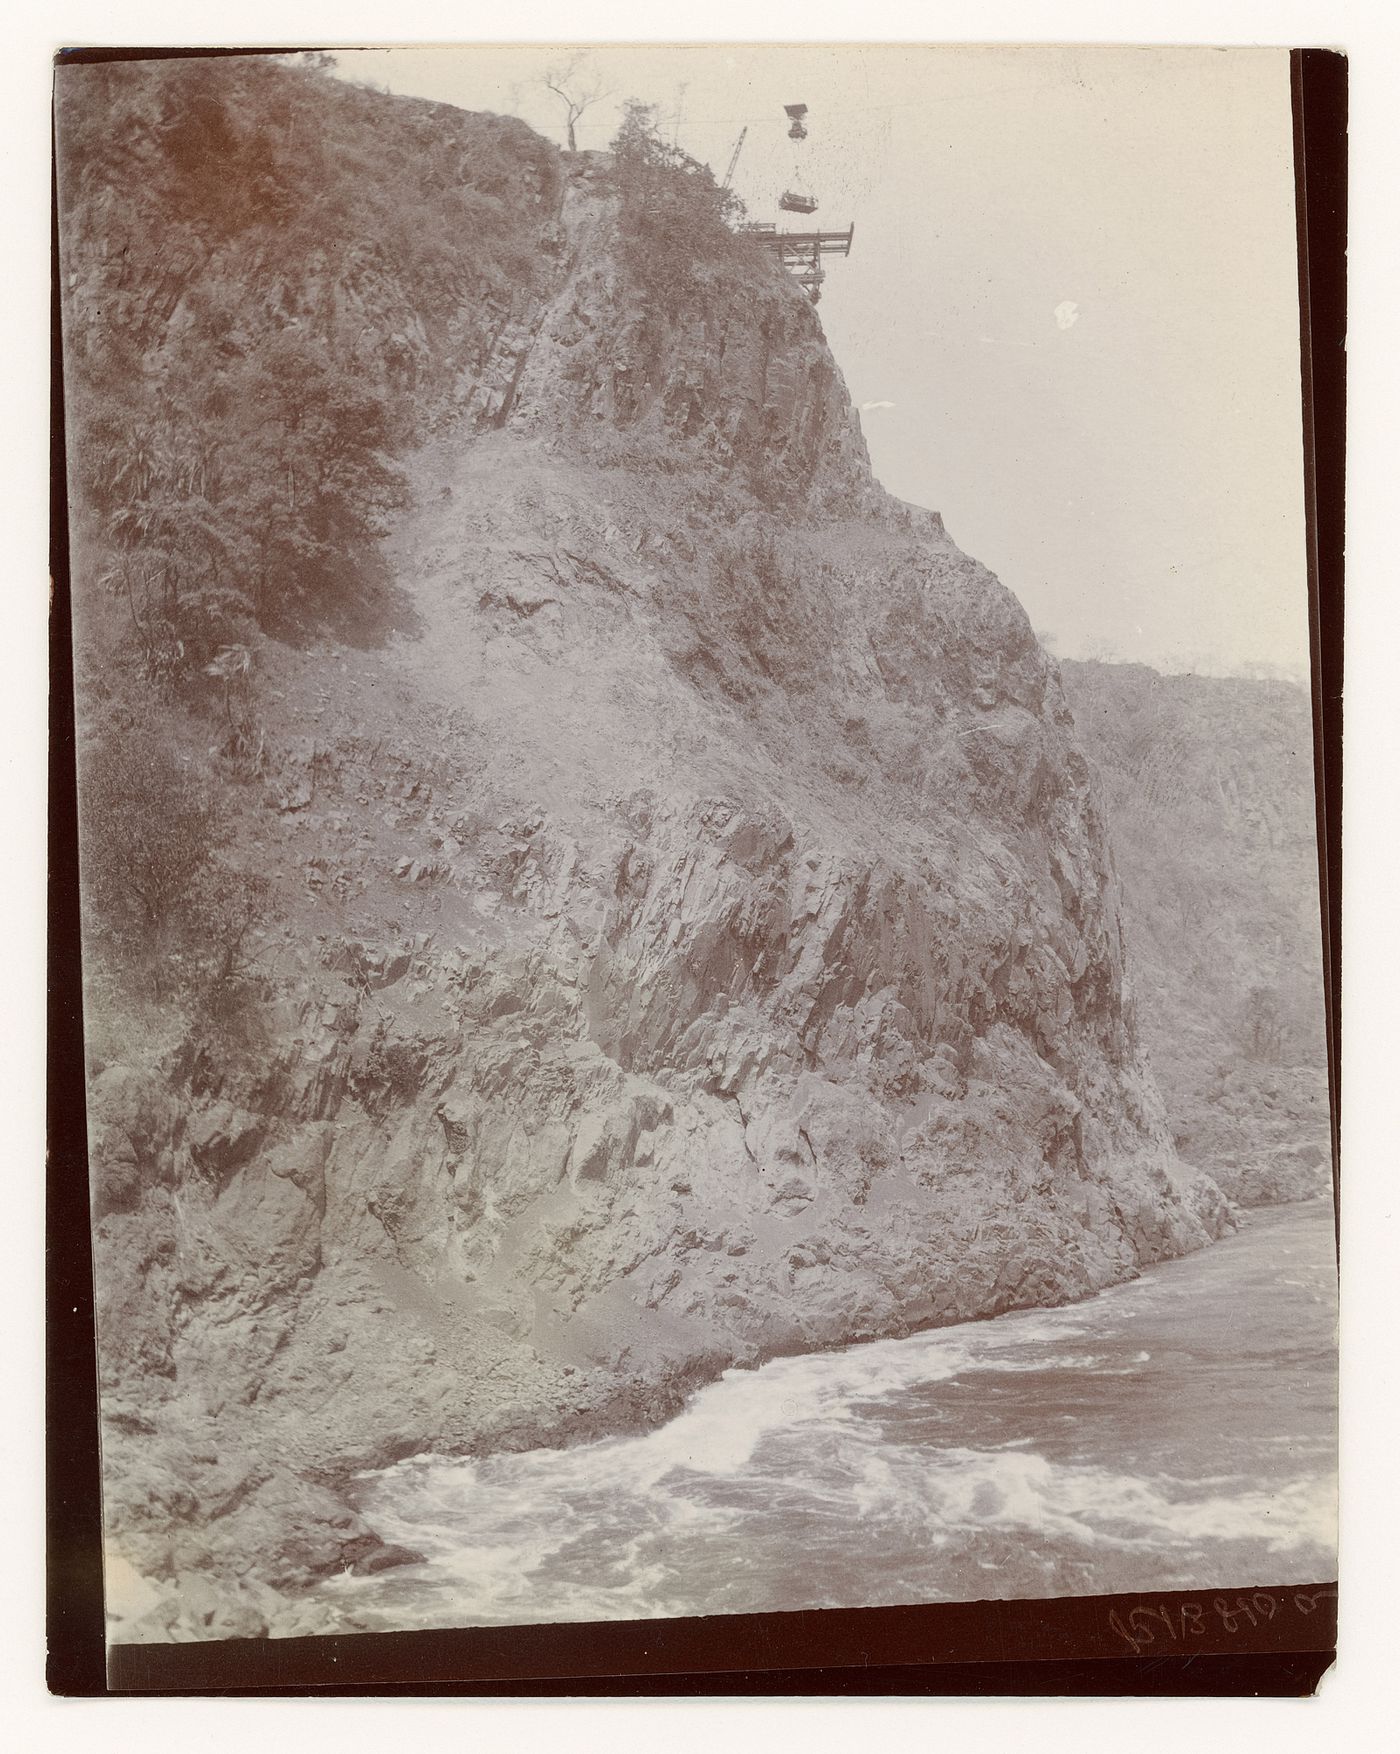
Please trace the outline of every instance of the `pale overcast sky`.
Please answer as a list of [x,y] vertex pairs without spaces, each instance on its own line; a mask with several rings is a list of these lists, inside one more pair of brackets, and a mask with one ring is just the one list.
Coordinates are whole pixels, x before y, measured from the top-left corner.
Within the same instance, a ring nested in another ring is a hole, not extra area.
[[[939,510],[955,539],[1002,577],[1061,656],[1114,655],[1169,669],[1237,673],[1261,666],[1305,678],[1308,658],[1288,55],[1286,50],[779,45],[597,45],[586,59],[611,94],[580,122],[580,147],[606,147],[627,96],[656,104],[680,144],[722,174],[741,127],[750,129],[733,183],[755,218],[777,218],[776,199],[795,171],[819,198],[822,225],[857,228],[851,259],[831,263],[819,315],[861,416],[877,475],[894,494]],[[568,53],[537,46],[340,51],[343,74],[466,107],[518,114],[562,144],[562,109],[540,77]],[[807,102],[809,140],[794,147],[781,106]]]

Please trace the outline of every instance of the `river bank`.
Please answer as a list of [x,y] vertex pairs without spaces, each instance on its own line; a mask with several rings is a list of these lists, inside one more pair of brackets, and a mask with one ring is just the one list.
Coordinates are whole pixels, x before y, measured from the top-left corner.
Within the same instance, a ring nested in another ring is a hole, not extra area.
[[1330,1203],[1313,1202],[1251,1215],[1238,1236],[1069,1308],[1028,1311],[726,1373],[659,1430],[572,1447],[474,1459],[416,1457],[360,1481],[359,1510],[382,1537],[423,1552],[423,1562],[378,1577],[329,1581],[316,1596],[344,1630],[673,1615],[1319,1581],[1334,1570],[1335,1302]]

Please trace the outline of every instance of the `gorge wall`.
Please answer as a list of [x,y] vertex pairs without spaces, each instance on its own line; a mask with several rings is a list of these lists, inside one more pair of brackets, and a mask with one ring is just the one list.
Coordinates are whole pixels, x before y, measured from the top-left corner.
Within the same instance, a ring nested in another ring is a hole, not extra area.
[[1332,1156],[1309,695],[1302,687],[1278,680],[1159,674],[1143,665],[1066,661],[1060,667],[1081,743],[1096,769],[1123,889],[1123,918],[1139,1000],[1140,1032],[1166,1102],[1169,1126],[1180,1155],[1208,1172],[1233,1199],[1248,1206],[1313,1197],[1330,1191]]
[[[112,1613],[117,1637],[213,1637],[317,1630],[301,1589],[334,1571],[412,1562],[366,1529],[346,1492],[353,1472],[409,1454],[574,1442],[673,1411],[691,1388],[732,1364],[1081,1296],[1219,1235],[1232,1221],[1219,1187],[1178,1158],[1139,1040],[1103,817],[1058,679],[1014,598],[926,513],[880,490],[815,311],[766,253],[718,223],[709,179],[669,160],[561,154],[518,124],[351,90],[301,69],[228,65],[188,92],[177,65],[65,69],[59,107],[81,728],[80,803],[89,850],[102,812],[102,739],[151,734],[220,800],[219,883],[256,879],[258,901],[236,948],[198,988],[155,978],[88,896],[90,1115]],[[352,374],[380,398],[402,489],[373,537],[375,613],[348,624],[335,606],[249,633],[236,685],[208,653],[153,680],[107,578],[119,545],[94,472],[109,381],[139,410],[178,398],[173,361],[275,361],[288,332],[321,372]],[[417,278],[351,219],[413,201],[471,196],[472,235],[445,234]],[[210,221],[208,195],[188,195],[191,128],[208,155],[266,164],[263,207]],[[315,193],[284,185],[286,141],[317,136]],[[138,237],[158,212],[165,252],[142,263],[110,240]],[[674,255],[640,248],[662,198]],[[119,118],[120,163],[97,124]]]

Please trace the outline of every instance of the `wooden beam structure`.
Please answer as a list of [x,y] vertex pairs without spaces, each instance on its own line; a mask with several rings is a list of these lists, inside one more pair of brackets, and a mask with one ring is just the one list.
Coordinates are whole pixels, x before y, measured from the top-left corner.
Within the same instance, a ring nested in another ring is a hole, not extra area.
[[780,231],[771,223],[759,222],[742,226],[742,232],[761,244],[771,246],[777,251],[784,267],[793,273],[815,304],[820,298],[820,286],[826,275],[820,261],[823,255],[849,256],[854,234],[854,223],[845,231]]
[[790,253],[810,256],[814,248],[820,253],[849,256],[854,232],[853,223],[845,232],[827,231],[778,231],[773,225],[760,223],[743,227],[744,233],[758,242],[774,246],[785,255]]

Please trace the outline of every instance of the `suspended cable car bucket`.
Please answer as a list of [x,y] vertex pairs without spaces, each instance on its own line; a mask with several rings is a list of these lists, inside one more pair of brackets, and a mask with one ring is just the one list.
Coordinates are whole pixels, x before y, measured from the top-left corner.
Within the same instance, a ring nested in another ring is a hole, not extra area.
[[808,113],[808,106],[803,102],[784,105],[785,112],[789,118],[796,122],[801,122]]
[[804,214],[811,214],[817,210],[818,202],[814,197],[789,190],[784,192],[778,204],[783,211]]
[[788,131],[788,138],[798,141],[807,139],[807,130],[800,120],[794,120]]

